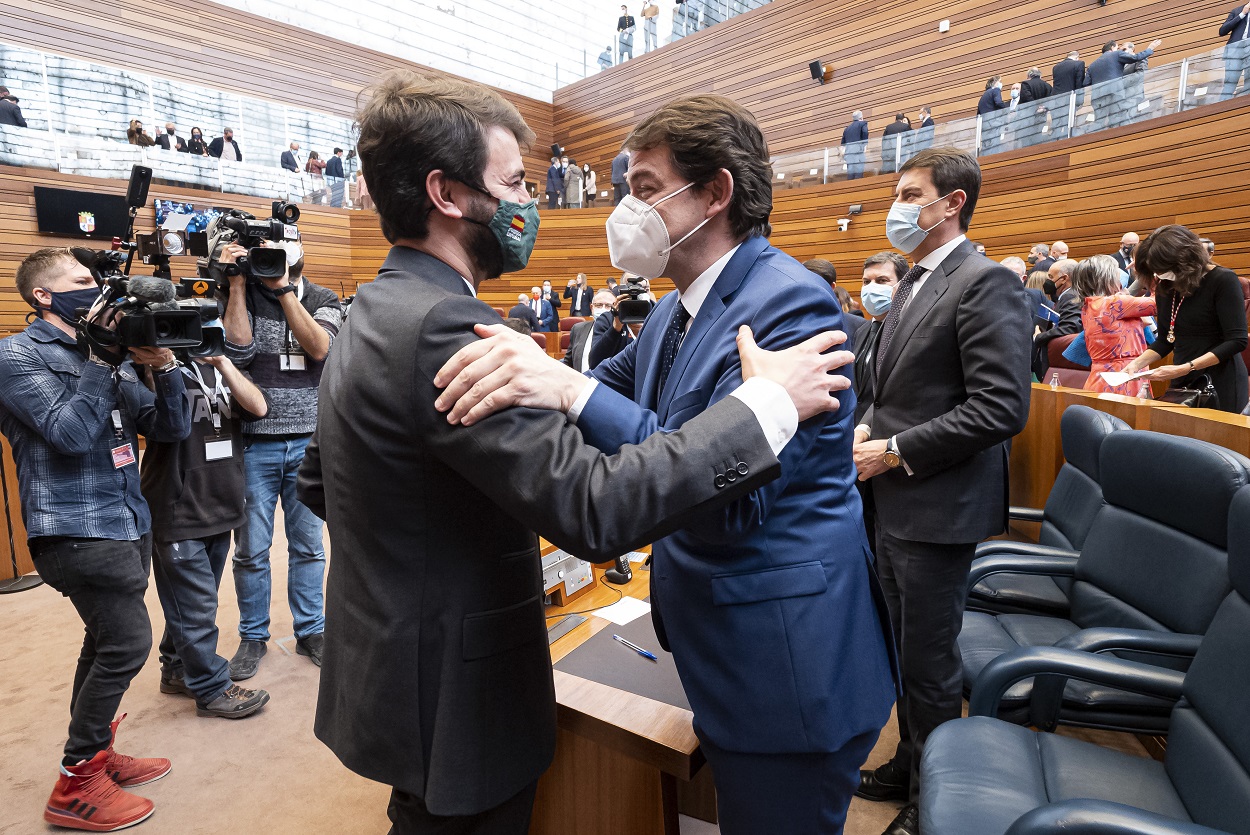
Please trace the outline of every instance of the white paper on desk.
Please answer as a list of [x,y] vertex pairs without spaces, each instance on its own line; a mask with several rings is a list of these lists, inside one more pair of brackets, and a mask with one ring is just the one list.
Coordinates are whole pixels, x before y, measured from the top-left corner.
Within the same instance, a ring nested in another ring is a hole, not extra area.
[[1144,370],[1131,374],[1124,372],[1101,372],[1100,375],[1105,382],[1110,386],[1117,387],[1124,385],[1132,380],[1141,378],[1150,374],[1151,370]]
[[635,551],[628,554],[629,563],[641,563],[646,561],[650,556],[650,554]]
[[626,596],[613,604],[595,611],[594,614],[618,625],[626,625],[641,616],[648,614],[651,610],[650,604],[636,598]]

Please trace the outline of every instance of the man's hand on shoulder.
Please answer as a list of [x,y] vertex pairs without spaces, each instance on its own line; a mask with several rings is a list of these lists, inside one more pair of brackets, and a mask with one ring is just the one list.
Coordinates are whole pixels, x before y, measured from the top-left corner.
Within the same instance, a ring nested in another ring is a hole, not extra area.
[[744,325],[739,328],[737,340],[744,381],[753,377],[760,376],[782,385],[790,396],[802,421],[822,413],[836,410],[840,405],[833,393],[851,388],[849,377],[830,373],[854,362],[854,355],[847,351],[828,351],[846,342],[846,334],[840,331],[826,331],[790,348],[778,351],[770,351],[757,347],[750,326]]
[[433,381],[436,387],[445,389],[435,402],[436,410],[448,412],[447,419],[452,424],[471,425],[494,413],[513,406],[518,406],[568,412],[590,380],[570,367],[548,356],[530,337],[500,325],[479,325],[473,329],[481,339],[464,346],[442,366]]

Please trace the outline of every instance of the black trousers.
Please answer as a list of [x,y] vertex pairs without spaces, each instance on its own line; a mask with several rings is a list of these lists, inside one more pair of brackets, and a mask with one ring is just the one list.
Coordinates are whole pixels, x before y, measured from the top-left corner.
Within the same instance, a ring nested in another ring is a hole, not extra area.
[[926,739],[941,723],[960,717],[962,710],[962,665],[956,640],[961,629],[966,599],[966,583],[976,544],[940,544],[903,540],[887,534],[878,523],[876,565],[896,639],[904,692],[897,706],[900,741],[892,760],[895,767],[911,774],[911,803],[919,800],[919,767]]
[[152,630],[144,598],[151,566],[152,538],[150,533],[135,541],[123,541],[61,537],[41,537],[30,542],[34,565],[47,584],[70,599],[84,624],[85,633],[71,691],[69,736],[63,754],[68,765],[89,759],[109,746],[111,735],[110,724],[118,712],[123,695],[148,658],[152,643]]
[[613,190],[614,194],[613,201],[613,205],[619,204],[624,197],[630,193],[629,188],[627,183],[613,183]]
[[460,816],[442,816],[431,814],[426,808],[423,800],[409,793],[393,789],[388,809],[388,816],[393,825],[388,835],[527,835],[537,786],[536,781],[496,807],[474,815]]

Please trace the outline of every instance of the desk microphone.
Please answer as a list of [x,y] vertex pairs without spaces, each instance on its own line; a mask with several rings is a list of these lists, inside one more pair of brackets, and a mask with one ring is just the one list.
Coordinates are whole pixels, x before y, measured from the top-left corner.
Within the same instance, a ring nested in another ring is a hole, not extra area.
[[632,571],[630,566],[628,554],[624,554],[617,557],[615,561],[615,566],[605,572],[604,579],[611,583],[619,585],[623,585],[629,582],[632,578]]

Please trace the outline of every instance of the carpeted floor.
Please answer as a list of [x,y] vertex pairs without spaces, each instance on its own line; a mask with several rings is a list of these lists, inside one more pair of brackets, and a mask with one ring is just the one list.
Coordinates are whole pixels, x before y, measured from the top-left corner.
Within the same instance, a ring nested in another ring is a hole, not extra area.
[[[174,762],[169,776],[136,792],[156,802],[156,814],[133,831],[156,835],[192,835],[196,833],[334,833],[385,833],[388,827],[385,812],[388,788],[351,774],[312,734],[318,671],[307,658],[295,655],[291,619],[285,600],[285,559],[275,559],[271,641],[257,676],[245,685],[270,690],[272,701],[256,715],[239,721],[197,718],[192,700],[160,693],[156,644],[163,622],[154,588],[149,586],[147,600],[156,638],[151,659],[133,683],[121,706],[128,715],[119,732],[117,750],[136,756],[166,756]],[[69,601],[45,585],[25,593],[0,596],[0,752],[0,834],[13,835],[58,831],[42,823],[42,810],[55,780],[68,720],[69,688],[83,629]],[[897,804],[873,804],[856,799],[851,807],[848,835],[878,835],[897,812]],[[228,568],[222,586],[218,622],[221,629],[220,651],[228,657],[237,646],[237,606]],[[890,755],[896,740],[893,723],[885,729],[869,763],[878,764]],[[1142,755],[1141,747],[1131,737],[1101,735],[1096,738]],[[715,826],[683,819],[683,833],[715,835]],[[286,554],[279,515],[273,554]]]

